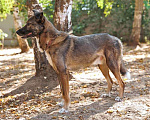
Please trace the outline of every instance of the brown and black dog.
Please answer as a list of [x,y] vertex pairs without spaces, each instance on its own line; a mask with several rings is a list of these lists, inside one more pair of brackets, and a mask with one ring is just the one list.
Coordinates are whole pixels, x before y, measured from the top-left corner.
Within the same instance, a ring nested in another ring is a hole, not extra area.
[[120,40],[116,37],[110,35],[106,33],[95,34],[82,36],[81,37],[73,36],[61,31],[59,31],[55,28],[51,22],[46,19],[47,18],[43,16],[43,12],[39,12],[35,10],[33,10],[34,12],[34,16],[33,16],[28,20],[26,25],[22,28],[17,31],[18,36],[19,35],[23,37],[21,38],[35,37],[37,38],[37,42],[39,46],[39,50],[45,52],[50,65],[51,65],[56,72],[57,72],[61,88],[62,95],[64,100],[63,108],[60,111],[60,113],[64,113],[68,111],[69,103],[70,103],[69,90],[69,71],[76,70],[83,68],[88,67],[91,65],[96,65],[98,66],[105,77],[107,81],[108,85],[107,94],[102,95],[105,97],[110,96],[110,92],[112,88],[113,82],[109,74],[109,70],[113,73],[119,84],[120,89],[119,92],[119,96],[114,100],[120,101],[123,97],[124,92],[124,88],[125,86],[120,74],[125,75],[130,79],[130,74],[126,69],[123,64],[122,56],[123,58],[122,49],[122,44]]

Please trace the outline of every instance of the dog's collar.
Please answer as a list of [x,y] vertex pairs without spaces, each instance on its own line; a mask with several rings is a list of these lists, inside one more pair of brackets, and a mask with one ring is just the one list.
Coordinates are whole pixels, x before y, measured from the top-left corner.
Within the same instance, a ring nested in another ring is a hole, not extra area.
[[52,41],[49,41],[47,45],[46,43],[46,49],[49,48],[50,48],[50,46],[52,43]]

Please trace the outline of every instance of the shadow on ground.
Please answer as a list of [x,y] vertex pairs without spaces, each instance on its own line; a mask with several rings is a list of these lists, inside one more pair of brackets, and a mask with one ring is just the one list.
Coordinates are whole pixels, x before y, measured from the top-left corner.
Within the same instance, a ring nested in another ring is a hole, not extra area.
[[42,94],[46,92],[50,92],[54,88],[59,85],[58,84],[57,78],[53,79],[50,80],[45,77],[43,77],[37,76],[39,77],[34,76],[29,79],[22,85],[16,89],[7,94],[6,93],[3,97],[2,95],[3,98],[10,96],[16,96],[18,100],[19,99],[20,100],[20,104],[25,101],[27,101],[33,98],[38,94],[38,95]]
[[[55,119],[59,120],[60,118],[60,120],[64,119],[71,120],[84,120],[88,119],[89,120],[89,119],[93,120],[95,115],[97,114],[101,114],[103,113],[116,103],[117,102],[113,100],[115,99],[109,98],[104,98],[103,101],[99,101],[93,102],[88,105],[80,105],[79,107],[75,107],[71,105],[70,110],[68,113],[64,114],[62,114],[58,113],[59,107],[56,107],[47,111],[47,113],[43,114],[43,113],[36,116],[30,119],[33,120],[50,120]],[[105,119],[105,114],[101,115],[100,115],[96,117],[96,120],[100,120]]]

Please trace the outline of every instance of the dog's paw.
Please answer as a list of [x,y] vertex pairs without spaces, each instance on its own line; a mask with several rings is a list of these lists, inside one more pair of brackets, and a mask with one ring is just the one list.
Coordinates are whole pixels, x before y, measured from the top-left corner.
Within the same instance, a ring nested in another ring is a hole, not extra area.
[[58,112],[61,113],[67,113],[69,111],[63,108]]
[[122,100],[118,95],[115,99],[115,101],[121,102]]
[[111,97],[110,92],[109,94],[105,93],[106,94],[102,94],[101,97],[102,98]]
[[57,102],[57,106],[63,107],[64,106],[64,102],[63,101],[58,103]]

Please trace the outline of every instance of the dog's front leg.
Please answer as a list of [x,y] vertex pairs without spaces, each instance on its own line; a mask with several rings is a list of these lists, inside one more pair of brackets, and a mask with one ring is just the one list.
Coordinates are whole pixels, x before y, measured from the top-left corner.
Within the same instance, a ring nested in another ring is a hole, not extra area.
[[64,72],[65,73],[59,73],[59,79],[61,90],[62,96],[64,100],[64,107],[58,112],[63,113],[69,112],[68,111],[70,101],[69,88],[69,74]]

